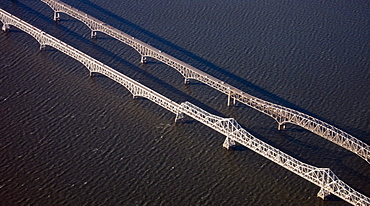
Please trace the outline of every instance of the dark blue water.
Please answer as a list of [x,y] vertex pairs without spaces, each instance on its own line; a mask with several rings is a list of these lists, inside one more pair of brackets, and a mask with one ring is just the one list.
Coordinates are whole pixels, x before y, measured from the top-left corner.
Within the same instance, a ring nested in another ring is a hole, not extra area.
[[[133,98],[127,90],[103,76],[89,77],[88,71],[77,61],[51,48],[39,52],[39,44],[30,36],[13,27],[11,31],[0,36],[0,205],[248,205],[349,205],[336,197],[327,202],[317,198],[318,187],[247,149],[239,146],[235,151],[227,151],[221,146],[225,137],[198,122],[174,124],[174,115],[149,101]],[[125,0],[87,1],[63,0],[71,5],[246,92],[266,100],[302,111],[336,126],[370,145],[370,3],[366,1],[265,1],[213,1]],[[234,118],[254,135],[298,159],[315,166],[331,168],[342,180],[363,194],[370,196],[370,165],[356,155],[318,136],[292,125],[284,131],[277,131],[277,124],[270,118],[245,106],[226,107],[226,96],[202,84],[183,85],[181,75],[171,68],[153,60],[145,65],[139,65],[140,56],[133,49],[99,32],[97,40],[89,40],[90,31],[84,24],[63,14],[59,24],[52,21],[53,12],[47,5],[37,0],[2,0],[0,4],[1,8],[71,45],[177,102],[189,101],[217,115]]]

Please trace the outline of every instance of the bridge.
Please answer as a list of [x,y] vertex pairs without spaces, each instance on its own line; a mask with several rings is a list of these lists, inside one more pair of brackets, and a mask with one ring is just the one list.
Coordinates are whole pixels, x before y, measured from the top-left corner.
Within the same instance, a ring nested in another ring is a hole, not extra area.
[[145,63],[147,57],[153,58],[175,69],[183,75],[185,84],[189,83],[190,79],[199,81],[227,95],[228,99],[227,105],[235,104],[238,101],[267,115],[273,118],[278,124],[278,130],[285,128],[285,124],[289,123],[297,125],[322,137],[356,154],[365,160],[370,164],[370,146],[351,135],[323,121],[298,111],[260,99],[242,91],[226,83],[179,60],[113,27],[108,25],[101,21],[58,0],[40,0],[52,8],[54,12],[54,21],[60,20],[60,13],[64,13],[86,24],[91,29],[91,37],[95,39],[97,31],[104,33],[122,42],[135,49],[141,56],[141,63]]
[[354,205],[370,205],[370,198],[358,192],[341,180],[328,168],[318,168],[302,162],[292,157],[260,140],[252,135],[239,125],[237,121],[231,118],[225,118],[214,115],[188,102],[184,102],[179,104],[143,85],[135,81],[93,58],[35,27],[12,15],[1,9],[0,10],[0,20],[3,24],[2,29],[7,32],[12,25],[34,37],[40,43],[40,49],[44,49],[46,46],[50,46],[62,52],[80,62],[89,70],[91,77],[93,73],[99,73],[106,76],[120,84],[126,88],[132,93],[133,97],[144,97],[159,105],[177,115],[174,120],[177,121],[186,115],[196,120],[226,136],[223,146],[229,149],[237,142],[296,174],[313,183],[321,188],[318,194],[318,196],[324,199],[327,195],[333,194]]

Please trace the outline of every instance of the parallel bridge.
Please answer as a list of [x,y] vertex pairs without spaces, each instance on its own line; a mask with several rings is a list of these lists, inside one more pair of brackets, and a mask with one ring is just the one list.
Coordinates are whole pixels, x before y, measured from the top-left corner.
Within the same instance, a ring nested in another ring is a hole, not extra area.
[[318,194],[319,197],[324,198],[329,194],[333,194],[354,205],[365,205],[370,206],[370,198],[358,192],[339,179],[329,168],[318,168],[302,162],[290,156],[258,139],[252,135],[239,125],[238,122],[231,118],[224,118],[211,114],[204,110],[188,102],[179,104],[120,73],[108,66],[44,32],[1,9],[0,10],[0,20],[3,24],[2,28],[6,31],[10,29],[10,24],[34,37],[40,44],[41,49],[48,45],[60,51],[82,63],[89,70],[91,74],[95,72],[106,76],[122,85],[130,91],[134,97],[139,96],[146,98],[177,115],[175,121],[182,118],[184,114],[193,118],[226,136],[223,146],[227,148],[233,146],[237,142],[298,175],[315,184],[321,188]]
[[73,7],[58,0],[40,0],[52,8],[54,12],[54,21],[60,20],[60,13],[64,13],[86,24],[91,29],[91,37],[96,37],[96,32],[99,31],[108,35],[128,45],[136,50],[141,56],[141,62],[145,63],[148,56],[166,64],[175,69],[183,75],[185,83],[189,83],[190,79],[199,81],[227,95],[228,95],[228,105],[234,104],[238,101],[255,109],[271,117],[277,121],[279,130],[284,128],[286,123],[295,124],[324,138],[356,154],[365,160],[370,164],[370,146],[349,134],[323,121],[298,111],[257,98],[242,91],[232,86],[173,57],[113,27],[108,25],[101,21]]

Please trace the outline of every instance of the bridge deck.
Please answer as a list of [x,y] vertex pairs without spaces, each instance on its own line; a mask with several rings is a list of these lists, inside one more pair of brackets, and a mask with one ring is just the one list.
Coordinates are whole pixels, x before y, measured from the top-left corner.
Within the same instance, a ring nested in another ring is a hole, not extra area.
[[226,135],[226,139],[224,145],[229,146],[237,142],[241,144],[272,161],[313,183],[319,186],[321,189],[318,195],[323,198],[327,195],[333,194],[354,205],[370,205],[370,198],[356,191],[342,181],[328,168],[318,168],[304,163],[263,142],[252,135],[244,129],[232,118],[224,118],[211,114],[188,102],[179,104],[120,73],[106,65],[44,32],[1,9],[0,10],[0,19],[3,24],[3,28],[9,29],[11,24],[29,34],[35,38],[40,44],[42,49],[47,45],[55,48],[77,60],[87,67],[90,72],[98,72],[108,77],[124,86],[135,96],[141,96],[147,98],[155,103],[180,116],[180,114],[185,114],[197,120],[222,134]]
[[278,123],[278,130],[284,124],[289,123],[297,125],[314,133],[356,154],[370,163],[370,146],[349,134],[329,124],[318,119],[298,111],[263,100],[248,94],[232,86],[173,57],[119,30],[108,25],[101,21],[58,0],[40,0],[48,5],[54,10],[54,20],[59,19],[59,12],[67,14],[85,23],[92,30],[92,36],[96,36],[96,31],[102,32],[130,46],[140,53],[142,62],[145,62],[146,57],[151,57],[166,64],[180,72],[184,77],[186,83],[190,79],[197,80],[229,96],[228,105],[231,103],[231,99],[236,100],[274,118]]

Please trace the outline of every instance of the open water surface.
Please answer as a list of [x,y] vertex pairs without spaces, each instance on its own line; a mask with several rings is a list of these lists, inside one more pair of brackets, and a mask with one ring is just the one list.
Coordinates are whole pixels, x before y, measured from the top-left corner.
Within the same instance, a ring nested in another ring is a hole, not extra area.
[[[88,70],[75,60],[49,47],[41,52],[37,41],[27,34],[13,27],[10,32],[0,34],[0,205],[248,205],[349,205],[336,197],[326,202],[317,197],[318,187],[257,154],[241,146],[230,152],[221,147],[225,136],[195,121],[174,124],[174,114],[147,100],[134,99],[125,88],[103,76],[89,77]],[[250,0],[231,0],[176,1],[168,0],[62,0],[67,3],[105,22],[242,90],[263,99],[302,111],[336,126],[370,145],[370,2],[365,0],[350,1]],[[53,11],[39,0],[1,0],[1,8],[88,54],[126,75],[179,103],[189,101],[214,114],[234,118],[255,136],[300,160],[318,167],[330,168],[345,182],[361,193],[370,196],[370,165],[356,155],[320,137],[290,124],[285,131],[278,131],[276,122],[263,114],[240,104],[235,107],[226,107],[227,97],[205,85],[195,82],[184,86],[182,76],[173,69],[154,60],[145,65],[139,64],[140,56],[133,49],[99,32],[97,40],[90,40],[90,30],[82,23],[63,14],[60,23],[52,22]]]

